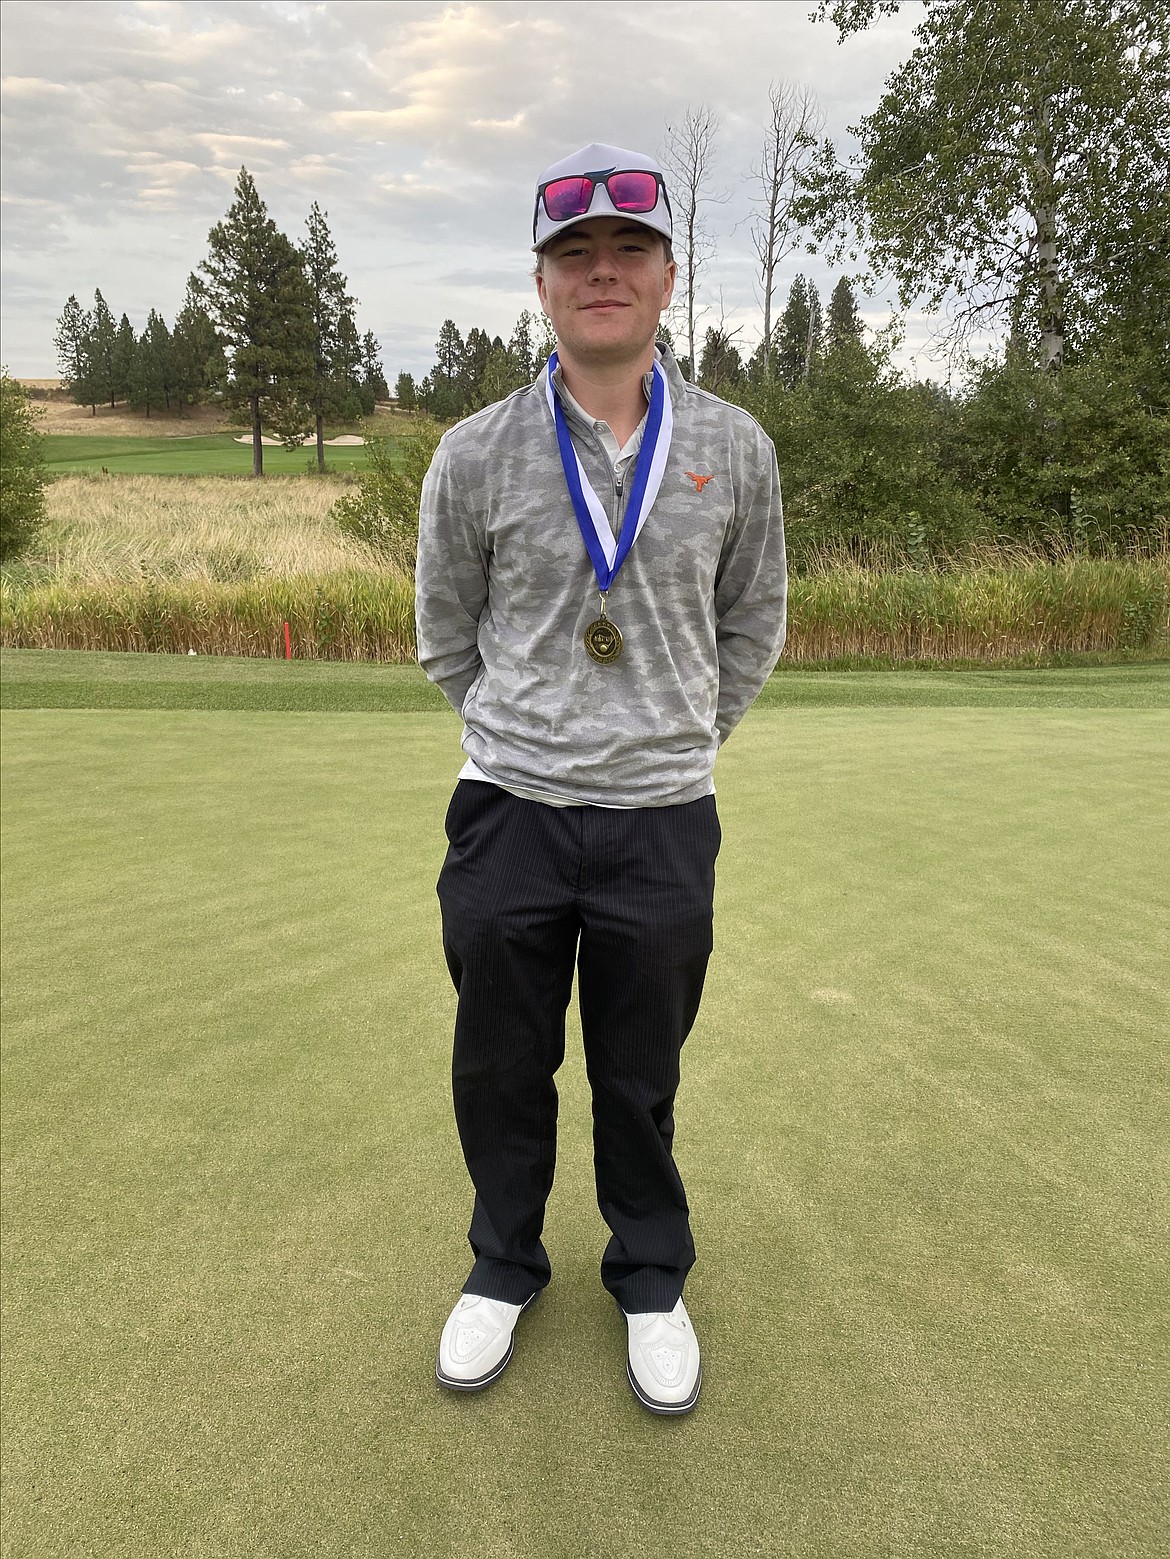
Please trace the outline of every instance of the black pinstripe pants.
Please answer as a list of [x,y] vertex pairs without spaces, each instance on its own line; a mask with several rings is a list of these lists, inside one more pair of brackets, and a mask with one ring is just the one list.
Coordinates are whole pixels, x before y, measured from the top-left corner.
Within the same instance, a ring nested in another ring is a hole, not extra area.
[[602,1260],[602,1281],[627,1313],[673,1309],[695,1257],[685,1192],[671,1153],[680,1050],[698,1011],[711,946],[714,869],[721,836],[713,795],[679,806],[622,810],[582,806],[561,808],[523,800],[487,782],[460,781],[447,814],[448,851],[438,884],[446,958],[458,996],[453,1065],[454,1113],[476,1197],[469,1237],[476,1259],[463,1291],[519,1304],[548,1282],[551,1268],[540,1237],[555,1164],[558,1099],[554,1076],[564,1057],[565,1019],[576,965],[586,1063],[593,1103],[595,1169],[599,1207],[612,1235]]

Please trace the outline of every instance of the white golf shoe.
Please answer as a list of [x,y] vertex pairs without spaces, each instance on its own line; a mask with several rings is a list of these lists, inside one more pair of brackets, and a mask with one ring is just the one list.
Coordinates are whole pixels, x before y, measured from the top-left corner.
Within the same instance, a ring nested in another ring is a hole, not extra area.
[[534,1294],[522,1305],[511,1304],[472,1294],[463,1294],[456,1304],[443,1329],[437,1357],[436,1375],[440,1384],[453,1390],[472,1391],[484,1389],[496,1380],[510,1361],[514,1344],[514,1329],[519,1316],[538,1295]]
[[645,1407],[657,1414],[685,1414],[695,1406],[701,1385],[701,1368],[699,1344],[681,1297],[670,1313],[628,1314],[628,1377],[634,1393]]

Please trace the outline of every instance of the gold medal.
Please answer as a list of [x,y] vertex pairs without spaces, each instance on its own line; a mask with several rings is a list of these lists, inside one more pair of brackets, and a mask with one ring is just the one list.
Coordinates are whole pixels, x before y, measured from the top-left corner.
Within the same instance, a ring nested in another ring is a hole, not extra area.
[[606,594],[601,593],[601,614],[599,618],[590,623],[584,632],[583,638],[586,651],[594,661],[600,664],[609,664],[617,660],[622,654],[623,644],[622,634],[616,625],[606,616]]

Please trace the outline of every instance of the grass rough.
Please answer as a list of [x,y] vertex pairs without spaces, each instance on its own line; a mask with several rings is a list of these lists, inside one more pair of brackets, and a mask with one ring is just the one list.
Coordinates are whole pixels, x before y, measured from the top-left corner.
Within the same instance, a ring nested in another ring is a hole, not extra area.
[[[850,656],[932,661],[959,658],[992,664],[1030,657],[1038,663],[1066,654],[1167,653],[1167,585],[1166,572],[1156,563],[1084,559],[970,574],[874,575],[865,572],[792,578],[785,661],[797,664]],[[256,578],[244,581],[148,579],[95,585],[4,581],[0,602],[0,642],[11,647],[106,649],[272,655],[283,619],[291,623],[300,655],[347,659],[414,659],[413,583],[388,565],[377,573],[353,569],[316,577]]]

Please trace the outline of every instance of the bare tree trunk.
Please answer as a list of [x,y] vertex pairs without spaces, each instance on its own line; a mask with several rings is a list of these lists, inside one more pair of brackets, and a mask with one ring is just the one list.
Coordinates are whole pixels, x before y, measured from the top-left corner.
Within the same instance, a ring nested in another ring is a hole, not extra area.
[[250,399],[252,423],[253,465],[252,473],[253,477],[263,477],[263,456],[262,429],[259,405],[259,394],[253,394]]
[[1050,97],[1044,96],[1038,114],[1038,137],[1033,159],[1034,173],[1037,270],[1042,299],[1042,351],[1046,371],[1059,371],[1063,365],[1064,327],[1060,298],[1056,216],[1053,194],[1053,157]]
[[690,363],[689,377],[693,381],[697,379],[695,327],[698,278],[711,256],[711,241],[704,225],[701,207],[704,202],[721,202],[730,197],[711,191],[711,178],[714,140],[719,127],[718,117],[708,107],[687,108],[680,124],[668,124],[661,160],[668,176],[671,198],[676,214],[676,250],[681,238],[681,255],[677,254],[685,298],[685,331]]
[[[1033,210],[1041,324],[1041,348],[1044,373],[1060,376],[1063,366],[1064,326],[1060,293],[1060,272],[1057,235],[1057,216],[1053,184],[1054,156],[1052,121],[1052,99],[1046,83],[1042,82],[1036,115],[1036,141],[1033,156]],[[1059,406],[1054,415],[1045,419],[1044,429],[1047,445],[1044,462],[1055,468],[1062,452],[1064,428]],[[1063,480],[1056,480],[1055,475],[1050,500],[1070,540],[1076,542],[1072,530],[1072,496]],[[1062,380],[1058,377],[1053,383],[1059,403]]]
[[760,209],[751,229],[752,241],[760,266],[764,311],[762,360],[765,377],[770,377],[772,352],[772,317],[779,262],[794,248],[799,232],[790,215],[799,180],[823,125],[823,117],[810,90],[781,82],[772,84],[769,93],[770,115],[758,166],[751,171],[760,191],[754,198]]
[[323,433],[323,416],[319,410],[315,418],[318,472],[323,475],[325,471],[325,459]]
[[810,296],[809,319],[806,337],[802,375],[802,379],[807,381],[810,376],[816,332],[815,328],[817,316],[819,309],[819,299],[815,291],[810,285]]

